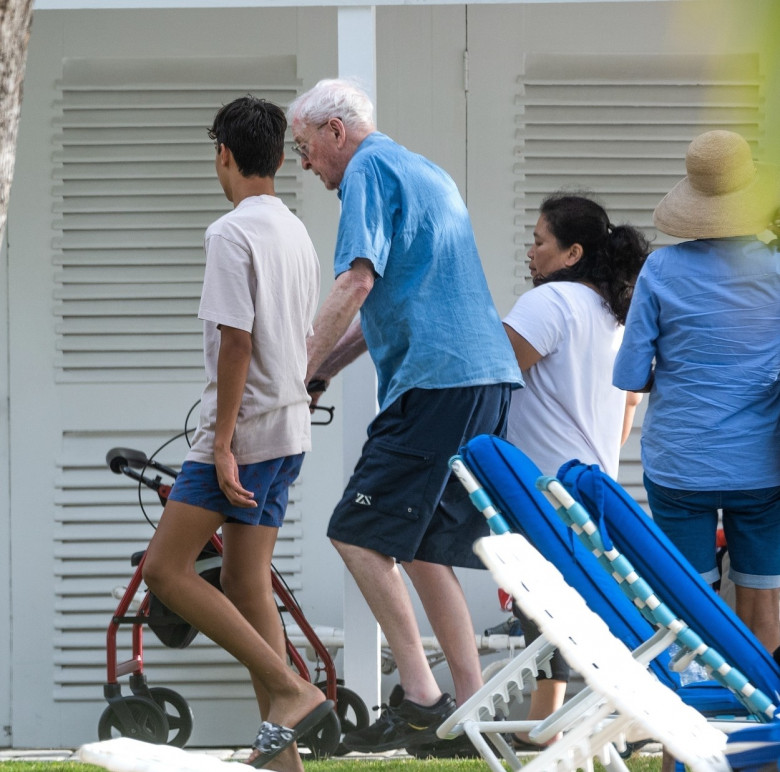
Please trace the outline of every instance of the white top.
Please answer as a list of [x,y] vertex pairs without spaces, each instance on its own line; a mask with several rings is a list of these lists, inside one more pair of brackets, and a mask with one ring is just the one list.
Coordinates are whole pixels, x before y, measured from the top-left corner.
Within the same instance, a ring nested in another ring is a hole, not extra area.
[[305,384],[307,362],[306,339],[312,332],[312,324],[319,297],[319,264],[316,253],[304,225],[277,197],[265,195],[247,198],[209,227],[205,235],[206,264],[199,316],[204,322],[204,354],[207,383],[202,395],[200,419],[187,459],[212,464],[217,390],[217,363],[221,334],[217,325],[222,324],[252,333],[253,351],[243,398],[231,448],[238,464],[249,464],[300,453],[311,449],[309,400]]
[[620,444],[627,394],[612,385],[613,364],[623,336],[623,330],[597,293],[583,284],[570,282],[552,282],[534,288],[520,297],[504,321],[541,354],[543,359],[523,373],[526,387],[513,391],[508,424],[508,439],[530,457],[545,475],[555,475],[562,463],[575,458],[585,463],[596,463],[613,479],[617,476]]

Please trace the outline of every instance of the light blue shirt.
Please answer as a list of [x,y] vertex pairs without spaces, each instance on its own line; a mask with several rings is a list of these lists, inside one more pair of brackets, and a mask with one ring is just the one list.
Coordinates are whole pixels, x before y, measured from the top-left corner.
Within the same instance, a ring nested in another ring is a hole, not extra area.
[[780,485],[780,258],[777,251],[750,237],[692,241],[656,250],[647,260],[639,276],[627,320],[624,339],[615,364],[612,382],[621,389],[639,390],[647,383],[655,358],[655,377],[642,430],[642,463],[649,478],[659,485],[687,490],[735,490],[764,488]]
[[522,385],[522,378],[506,334],[492,300],[481,265],[468,212],[453,180],[441,169],[420,155],[414,154],[377,131],[364,140],[348,164],[339,190],[342,206],[335,256],[335,276],[349,269],[356,257],[370,259],[376,274],[374,285],[361,310],[362,330],[378,374],[378,398],[382,410],[411,388],[432,389],[504,383]]

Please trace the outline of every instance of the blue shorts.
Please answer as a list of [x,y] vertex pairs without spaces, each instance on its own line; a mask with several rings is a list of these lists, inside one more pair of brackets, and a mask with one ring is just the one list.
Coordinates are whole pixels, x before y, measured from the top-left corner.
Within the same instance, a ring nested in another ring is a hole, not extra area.
[[718,511],[722,510],[722,522],[730,559],[729,577],[736,585],[756,589],[780,588],[780,487],[749,490],[721,491],[694,491],[673,489],[655,484],[645,474],[644,482],[653,519],[707,582],[712,583],[720,577],[716,559],[716,532],[718,525]]
[[419,560],[451,566],[485,568],[472,549],[473,541],[489,533],[485,519],[471,502],[465,489],[450,472],[449,461],[468,440],[480,434],[505,435],[510,392],[510,385],[495,385],[438,389],[412,389],[401,396],[372,420],[359,462],[329,523],[328,536],[334,540],[371,549],[401,561]]
[[288,501],[289,489],[298,476],[302,465],[304,453],[247,465],[238,465],[239,479],[244,488],[254,493],[256,508],[245,508],[232,505],[219,487],[215,465],[189,461],[185,461],[179,474],[176,478],[168,499],[215,512],[225,517],[226,522],[277,527],[282,525]]

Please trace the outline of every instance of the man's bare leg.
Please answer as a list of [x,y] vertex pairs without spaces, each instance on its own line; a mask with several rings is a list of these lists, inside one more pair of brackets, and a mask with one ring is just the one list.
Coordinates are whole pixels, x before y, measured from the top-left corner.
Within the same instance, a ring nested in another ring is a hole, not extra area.
[[416,560],[403,565],[419,596],[434,633],[445,656],[453,678],[456,703],[462,704],[483,685],[481,666],[475,639],[474,629],[467,603],[460,583],[453,569],[447,566]]
[[294,673],[230,601],[227,597],[199,576],[194,569],[195,559],[206,542],[222,523],[224,519],[212,512],[176,502],[168,502],[157,530],[147,550],[144,568],[144,579],[160,600],[245,665],[273,698],[266,720],[293,727],[325,699],[320,690]]
[[393,558],[388,557],[369,549],[332,540],[334,545],[356,582],[384,633],[396,663],[406,698],[410,701],[423,706],[433,705],[441,697],[442,693],[433,676],[423,648],[412,602],[403,578]]

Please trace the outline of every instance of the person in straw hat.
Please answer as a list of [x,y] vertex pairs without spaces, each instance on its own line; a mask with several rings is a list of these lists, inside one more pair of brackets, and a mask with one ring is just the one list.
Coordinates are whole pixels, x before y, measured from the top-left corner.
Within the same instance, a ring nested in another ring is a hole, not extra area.
[[736,612],[771,652],[780,645],[780,257],[777,250],[756,237],[771,224],[779,203],[777,170],[754,163],[748,141],[734,132],[718,130],[704,133],[692,140],[686,154],[686,175],[655,208],[654,223],[660,231],[687,241],[653,251],[640,272],[627,318],[625,336],[614,366],[613,383],[621,389],[650,392],[642,433],[644,481],[654,519],[708,583],[718,580],[715,537],[720,509],[731,561],[730,576],[736,587]]

